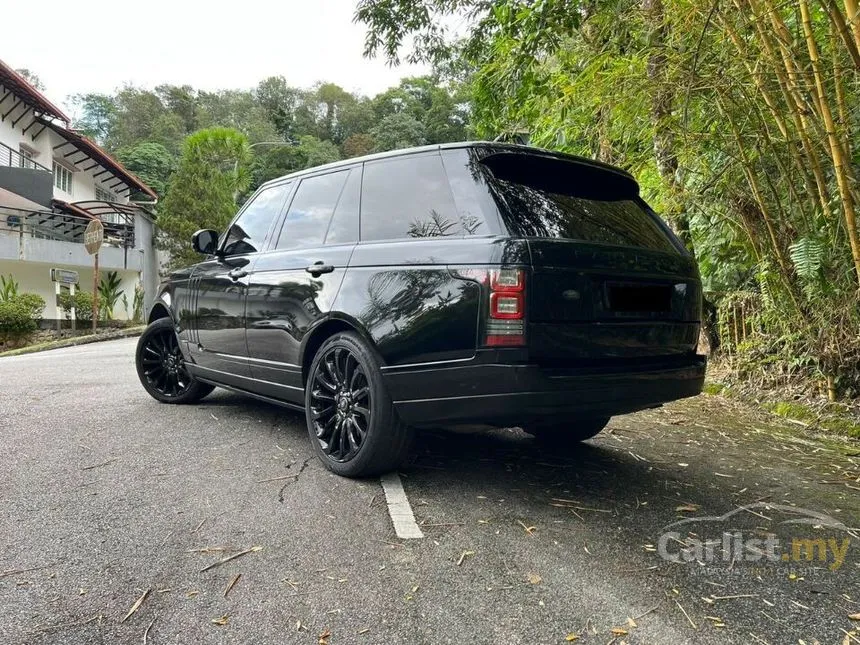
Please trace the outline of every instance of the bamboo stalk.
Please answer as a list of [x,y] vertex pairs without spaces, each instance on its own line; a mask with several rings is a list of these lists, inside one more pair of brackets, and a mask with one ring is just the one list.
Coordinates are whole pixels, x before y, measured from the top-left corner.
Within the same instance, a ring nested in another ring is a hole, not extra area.
[[831,111],[826,98],[819,54],[812,27],[809,9],[807,0],[799,0],[803,27],[821,109],[821,114],[825,125],[842,206],[857,279],[860,285],[860,242],[857,231],[855,208],[851,191],[852,178],[850,169],[847,165],[844,156],[844,151],[837,135]]
[[[857,70],[860,71],[860,42],[855,43],[844,17],[836,4],[835,0],[821,0],[822,5],[828,14],[832,26],[838,33],[843,43],[848,51]],[[854,24],[856,25],[856,19]]]

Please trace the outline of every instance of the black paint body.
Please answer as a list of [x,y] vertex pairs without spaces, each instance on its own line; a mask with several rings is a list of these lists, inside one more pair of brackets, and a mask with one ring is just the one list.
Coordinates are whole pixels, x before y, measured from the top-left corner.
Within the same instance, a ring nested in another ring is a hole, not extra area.
[[[488,194],[469,194],[466,184],[484,182],[482,159],[497,152],[570,161],[601,178],[611,175],[631,191],[632,178],[610,167],[530,148],[492,144],[452,144],[355,159],[307,171],[273,182],[289,194],[257,252],[213,257],[173,274],[163,286],[148,319],[170,316],[174,320],[188,368],[199,379],[289,406],[303,406],[306,372],[316,350],[329,335],[353,329],[375,350],[391,396],[403,420],[416,425],[468,423],[523,424],[537,418],[621,414],[700,393],[706,360],[696,352],[700,321],[701,287],[695,262],[660,221],[658,225],[671,246],[657,249],[513,234]],[[441,157],[459,213],[481,211],[483,222],[475,233],[369,241],[359,239],[359,218],[370,217],[356,193],[363,173],[367,187],[367,165],[407,155]],[[348,240],[278,249],[278,235],[302,180],[348,169],[357,198],[335,213]],[[475,271],[496,267],[521,268],[526,276],[525,346],[491,347],[484,345],[488,306],[488,285],[475,278]],[[660,306],[635,305],[641,312],[613,303],[612,298],[637,292],[666,294]]]

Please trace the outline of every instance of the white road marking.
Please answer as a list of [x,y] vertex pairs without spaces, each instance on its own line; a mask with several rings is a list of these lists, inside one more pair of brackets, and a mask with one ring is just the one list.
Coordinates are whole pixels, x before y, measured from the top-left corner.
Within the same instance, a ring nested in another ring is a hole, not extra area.
[[423,534],[416,522],[411,506],[405,492],[399,475],[395,472],[382,476],[381,482],[385,495],[389,512],[397,537],[404,539],[424,538]]

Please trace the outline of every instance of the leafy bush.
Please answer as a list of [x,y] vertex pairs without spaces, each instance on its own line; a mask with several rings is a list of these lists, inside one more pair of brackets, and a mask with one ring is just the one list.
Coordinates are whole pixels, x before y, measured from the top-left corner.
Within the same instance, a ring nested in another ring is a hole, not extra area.
[[[74,303],[76,318],[77,321],[88,322],[92,320],[93,302],[93,298],[92,293],[85,291],[77,291],[73,297],[67,292],[62,292],[59,298],[60,306],[63,309],[66,320],[71,320],[71,309]],[[100,308],[103,308],[103,301],[100,301]]]
[[18,295],[18,284],[12,275],[8,277],[0,276],[0,302],[6,301]]
[[45,303],[44,299],[36,294],[24,293],[0,300],[0,341],[14,341],[24,339],[36,331]]
[[122,294],[121,287],[121,280],[116,271],[111,271],[106,273],[101,280],[98,288],[99,294],[99,311],[101,320],[114,320],[114,309]]

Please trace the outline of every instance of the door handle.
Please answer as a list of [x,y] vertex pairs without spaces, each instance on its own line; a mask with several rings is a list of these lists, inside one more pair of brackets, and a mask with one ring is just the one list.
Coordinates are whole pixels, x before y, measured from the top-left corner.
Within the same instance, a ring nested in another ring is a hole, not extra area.
[[314,277],[318,277],[324,273],[330,273],[334,271],[334,266],[326,264],[322,261],[317,261],[312,265],[305,268],[306,272],[310,273]]
[[228,275],[233,281],[237,281],[242,278],[248,275],[248,271],[241,268],[237,268],[230,271]]

